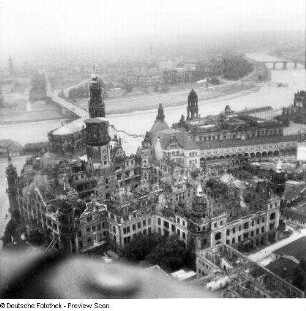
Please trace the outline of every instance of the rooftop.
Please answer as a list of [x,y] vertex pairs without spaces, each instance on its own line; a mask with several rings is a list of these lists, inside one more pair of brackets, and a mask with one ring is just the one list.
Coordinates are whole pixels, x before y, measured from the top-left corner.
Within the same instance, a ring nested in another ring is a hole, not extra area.
[[94,117],[96,118],[91,118],[87,119],[83,122],[85,122],[85,124],[96,123],[109,123],[108,119],[107,118],[99,117]]
[[298,137],[295,135],[292,135],[288,136],[281,136],[271,137],[273,136],[267,137],[255,138],[244,140],[227,140],[223,141],[203,142],[198,142],[199,147],[201,150],[205,150],[223,148],[234,147],[250,145],[275,143],[284,142],[297,141]]
[[151,139],[153,139],[162,131],[166,130],[170,130],[170,129],[167,123],[164,121],[155,120],[155,121],[149,132]]
[[199,149],[198,145],[197,145],[186,131],[185,131],[169,129],[168,130],[164,130],[160,132],[156,135],[156,139],[160,138],[160,142],[163,149],[166,149],[169,144],[176,141],[183,149],[188,150],[194,150]]
[[84,129],[85,128],[85,124],[83,120],[82,119],[78,119],[74,121],[73,121],[62,126],[56,129],[52,132],[51,131],[52,135],[64,136],[65,135],[71,135]]

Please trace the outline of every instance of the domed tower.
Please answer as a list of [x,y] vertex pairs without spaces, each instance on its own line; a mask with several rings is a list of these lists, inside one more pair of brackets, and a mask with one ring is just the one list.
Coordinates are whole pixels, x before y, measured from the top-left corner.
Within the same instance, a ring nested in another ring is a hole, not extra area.
[[17,182],[18,178],[17,171],[14,165],[12,163],[11,158],[8,154],[8,165],[6,169],[6,172],[8,187],[7,191],[9,199],[10,207],[11,211],[18,210],[17,190]]
[[194,89],[192,89],[188,96],[187,116],[187,120],[192,120],[199,117],[198,112],[198,97]]
[[149,135],[152,142],[159,132],[164,130],[169,129],[169,127],[165,120],[165,116],[164,111],[162,104],[159,104],[158,113],[156,117],[155,121],[149,132]]
[[98,76],[94,74],[91,78],[90,85],[90,89],[89,110],[89,114],[90,118],[101,117],[105,117],[105,106],[104,101],[102,97],[102,82],[98,77]]
[[200,218],[204,218],[208,216],[208,204],[206,195],[203,192],[201,185],[199,183],[197,190],[197,192],[192,204],[192,213],[194,217]]
[[191,217],[188,224],[189,228],[190,238],[190,243],[193,250],[195,252],[208,247],[211,245],[210,229],[209,204],[208,199],[204,193],[203,193],[201,185],[199,183],[196,193],[196,195],[193,200],[192,204]]
[[110,147],[109,145],[110,139],[108,127],[109,127],[109,123],[105,116],[104,102],[102,101],[101,92],[101,87],[98,78],[94,75],[91,80],[90,91],[89,109],[90,113],[90,119],[85,120],[86,128],[86,143],[87,157],[89,165],[94,169],[102,168],[106,168],[110,166]]

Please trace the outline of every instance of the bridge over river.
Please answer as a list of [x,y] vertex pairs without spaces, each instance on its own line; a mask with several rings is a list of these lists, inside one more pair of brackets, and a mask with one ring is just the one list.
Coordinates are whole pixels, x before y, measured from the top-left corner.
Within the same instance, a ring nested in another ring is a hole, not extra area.
[[284,59],[280,59],[266,54],[256,53],[250,53],[249,52],[248,57],[259,63],[270,65],[272,70],[281,69],[298,69],[302,64],[306,69],[306,65],[305,61],[301,63],[301,60],[297,60],[291,59],[292,60]]

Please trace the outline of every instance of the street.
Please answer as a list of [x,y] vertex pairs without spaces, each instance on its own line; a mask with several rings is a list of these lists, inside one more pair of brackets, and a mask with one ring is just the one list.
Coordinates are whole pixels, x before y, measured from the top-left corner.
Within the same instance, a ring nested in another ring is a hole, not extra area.
[[305,228],[298,231],[294,231],[294,233],[289,237],[285,239],[271,245],[255,253],[248,256],[249,259],[258,263],[262,262],[263,261],[268,257],[275,251],[280,248],[293,242],[304,236],[306,236],[306,228]]

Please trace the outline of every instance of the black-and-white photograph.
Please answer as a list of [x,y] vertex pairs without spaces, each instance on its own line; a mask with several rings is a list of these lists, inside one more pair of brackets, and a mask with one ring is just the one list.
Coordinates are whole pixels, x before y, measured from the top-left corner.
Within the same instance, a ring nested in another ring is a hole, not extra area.
[[[84,308],[115,309],[117,299],[194,298],[285,298],[304,298],[306,294],[306,103],[305,0],[0,0],[0,308]],[[61,299],[57,304],[43,304],[40,300]],[[151,307],[144,301],[142,309]]]

